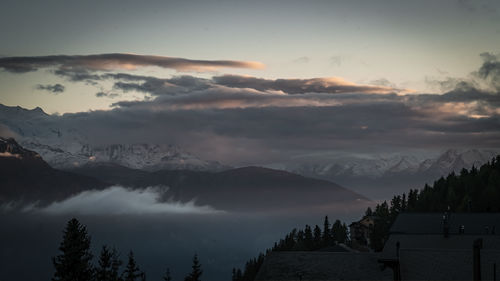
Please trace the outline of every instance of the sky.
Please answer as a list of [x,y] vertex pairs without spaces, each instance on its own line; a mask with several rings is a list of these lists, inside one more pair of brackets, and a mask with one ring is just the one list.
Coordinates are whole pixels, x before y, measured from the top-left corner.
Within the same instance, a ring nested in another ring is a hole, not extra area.
[[500,147],[500,2],[456,0],[437,1],[101,1],[2,1],[0,15],[0,104],[30,108],[41,107],[45,112],[77,121],[97,138],[111,141],[173,143],[210,158],[232,163],[247,159],[249,163],[268,158],[270,162],[291,155],[318,153],[335,150],[368,151],[422,149],[442,149],[452,147]]

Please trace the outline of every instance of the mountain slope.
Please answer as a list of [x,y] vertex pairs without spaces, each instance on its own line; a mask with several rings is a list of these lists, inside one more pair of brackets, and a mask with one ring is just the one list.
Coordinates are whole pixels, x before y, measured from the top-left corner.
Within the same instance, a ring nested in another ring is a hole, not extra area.
[[163,186],[165,191],[164,199],[185,202],[195,199],[198,204],[210,205],[222,210],[263,212],[268,211],[296,212],[300,210],[311,212],[316,211],[323,213],[334,208],[354,208],[371,203],[368,199],[329,181],[314,179],[283,171],[257,167],[248,167],[229,170],[221,172],[212,172],[185,170],[166,170],[151,172],[131,169],[114,165],[88,165],[71,169],[72,172],[94,177],[103,181],[136,187]]
[[23,148],[13,139],[0,138],[0,202],[20,201],[31,202],[37,201],[48,202],[64,198],[71,195],[85,190],[105,188],[108,184],[93,178],[64,171],[60,171],[52,168],[37,153]]

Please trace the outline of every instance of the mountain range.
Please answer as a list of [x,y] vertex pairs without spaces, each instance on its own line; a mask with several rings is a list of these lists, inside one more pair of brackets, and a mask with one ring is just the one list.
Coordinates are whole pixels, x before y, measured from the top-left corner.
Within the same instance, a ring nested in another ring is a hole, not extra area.
[[147,187],[156,187],[161,193],[161,201],[188,202],[195,200],[196,204],[209,205],[219,210],[243,212],[295,212],[302,211],[323,213],[334,208],[357,208],[367,206],[372,202],[364,197],[329,181],[309,178],[288,172],[259,167],[248,167],[226,170],[221,172],[185,170],[168,170],[148,171],[129,168],[112,163],[90,163],[64,171],[55,169],[46,163],[38,153],[23,148],[12,138],[0,138],[0,169],[2,173],[0,180],[0,203],[20,202],[44,204],[65,199],[82,191],[101,190],[113,185],[119,185],[134,189],[143,189]]
[[[150,172],[171,170],[218,172],[234,168],[215,161],[202,159],[178,146],[159,143],[110,143],[103,140],[97,140],[80,129],[68,118],[46,114],[40,107],[30,110],[19,107],[8,107],[0,104],[0,136],[12,136],[25,148],[36,152],[53,168],[65,170],[80,170],[84,171],[90,167],[111,168],[119,170],[123,168],[134,170],[133,174],[137,174],[139,170]],[[426,183],[430,183],[442,176],[485,163],[498,154],[498,151],[485,149],[449,149],[440,153],[436,152],[393,153],[389,155],[361,154],[323,155],[312,155],[296,157],[289,161],[281,163],[266,164],[254,163],[258,166],[287,171],[300,175],[334,182],[374,199],[386,199],[397,193],[404,192],[411,188],[421,188]]]
[[160,144],[138,143],[108,144],[98,145],[91,143],[92,137],[87,135],[70,122],[66,122],[59,116],[46,114],[43,110],[38,107],[32,110],[25,109],[18,106],[14,107],[5,106],[0,104],[0,136],[5,136],[15,137],[24,148],[35,151],[40,154],[45,161],[55,168],[68,169],[90,163],[102,162],[113,163],[135,169],[153,170],[172,169],[182,169],[212,171],[220,171],[227,167],[215,161],[203,160],[180,148],[169,144]]
[[463,169],[469,169],[473,166],[478,167],[491,160],[494,156],[499,155],[498,151],[483,149],[450,149],[435,155],[383,155],[324,157],[318,159],[313,157],[299,159],[293,162],[267,165],[269,167],[285,170],[305,176],[329,180],[343,185],[375,199],[382,198],[388,198],[397,193],[405,192],[411,188],[422,188],[426,183],[430,183],[453,172],[458,173]]

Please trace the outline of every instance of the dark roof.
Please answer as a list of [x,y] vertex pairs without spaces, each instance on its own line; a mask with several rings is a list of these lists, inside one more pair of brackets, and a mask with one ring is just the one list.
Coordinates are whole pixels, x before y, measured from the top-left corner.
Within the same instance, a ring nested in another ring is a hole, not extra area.
[[[401,276],[402,280],[473,280],[473,254],[472,250],[447,250],[425,249],[406,249],[400,251],[400,256]],[[500,265],[500,251],[481,250],[481,270],[482,280],[493,280],[493,268],[494,264]]]
[[[391,234],[403,233],[404,234],[439,234],[443,233],[443,217],[444,213],[403,213],[398,215],[390,231]],[[500,213],[449,213],[448,220],[450,234],[458,233],[461,225],[465,226],[464,227],[465,234],[485,234],[487,227],[491,233],[494,228],[496,233],[500,234]]]
[[351,249],[345,245],[343,244],[338,244],[331,246],[323,248],[322,248],[316,251],[323,252],[351,252],[355,250]]
[[483,250],[496,250],[500,251],[500,235],[451,235],[447,238],[445,238],[440,234],[418,234],[414,235],[402,234],[391,234],[385,245],[382,254],[383,258],[392,258],[396,257],[396,243],[400,242],[400,250],[410,249],[414,250],[417,249],[428,250],[433,249],[438,250],[465,250],[472,251],[473,243],[477,238],[483,238]]
[[301,280],[305,281],[310,280],[392,280],[392,271],[388,270],[382,271],[378,262],[380,255],[373,253],[337,253],[315,252],[273,252],[267,256],[255,280],[264,280],[268,281],[275,280]]

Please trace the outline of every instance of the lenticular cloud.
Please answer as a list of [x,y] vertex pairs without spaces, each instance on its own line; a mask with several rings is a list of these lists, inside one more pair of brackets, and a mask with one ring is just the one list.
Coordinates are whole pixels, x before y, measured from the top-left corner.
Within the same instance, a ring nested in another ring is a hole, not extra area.
[[186,203],[178,202],[164,202],[160,201],[161,194],[158,188],[151,187],[139,190],[128,189],[120,186],[113,186],[103,190],[97,190],[85,191],[62,201],[54,202],[47,206],[42,208],[35,208],[28,211],[36,211],[48,214],[68,214],[103,215],[166,214],[210,214],[222,212],[208,206],[197,206],[193,200]]

